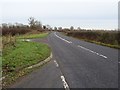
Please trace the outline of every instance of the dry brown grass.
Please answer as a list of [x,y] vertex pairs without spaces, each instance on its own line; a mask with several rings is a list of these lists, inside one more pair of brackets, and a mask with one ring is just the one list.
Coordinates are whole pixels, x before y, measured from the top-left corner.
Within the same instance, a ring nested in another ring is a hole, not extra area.
[[0,36],[0,51],[2,51],[2,36]]
[[38,34],[45,33],[45,31],[40,30],[42,31],[34,30],[29,31],[31,32],[26,33],[27,35],[32,34]]
[[16,40],[16,36],[7,35],[2,37],[2,41],[1,48],[5,48],[5,47],[10,45],[15,46]]

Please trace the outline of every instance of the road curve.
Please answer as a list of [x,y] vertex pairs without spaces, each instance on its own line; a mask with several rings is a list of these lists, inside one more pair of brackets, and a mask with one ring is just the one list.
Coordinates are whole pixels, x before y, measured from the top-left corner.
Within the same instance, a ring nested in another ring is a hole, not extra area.
[[23,79],[11,86],[11,88],[68,88],[66,89],[75,88],[117,88],[118,86],[118,50],[103,46],[98,45],[75,39],[74,38],[65,36],[57,32],[52,32],[48,37],[48,42],[53,52],[53,57],[51,61],[39,69],[36,70],[30,74],[24,77]]

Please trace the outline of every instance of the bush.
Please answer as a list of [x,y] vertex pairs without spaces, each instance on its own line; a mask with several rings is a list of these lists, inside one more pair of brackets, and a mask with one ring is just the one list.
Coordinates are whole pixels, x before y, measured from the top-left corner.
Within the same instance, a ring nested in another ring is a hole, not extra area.
[[94,30],[96,31],[92,30],[82,30],[80,31],[65,31],[66,35],[74,37],[81,39],[90,40],[99,42],[113,45],[117,45],[120,44],[120,39],[119,41],[120,36],[120,32],[116,31],[108,31],[98,30],[100,31]]
[[31,31],[30,29],[22,28],[3,28],[2,31],[2,35],[7,35],[11,34],[13,36],[17,34],[24,34]]

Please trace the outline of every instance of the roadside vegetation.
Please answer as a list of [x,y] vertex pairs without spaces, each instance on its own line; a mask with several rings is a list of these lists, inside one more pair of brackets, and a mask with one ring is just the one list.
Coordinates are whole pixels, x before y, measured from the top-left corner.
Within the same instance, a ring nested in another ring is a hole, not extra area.
[[16,79],[17,79],[32,71],[34,69],[27,70],[29,69],[25,69],[30,66],[38,63],[44,60],[48,57],[50,56],[51,51],[50,47],[46,44],[34,42],[23,41],[19,39],[27,39],[40,38],[44,38],[48,36],[50,30],[49,30],[46,28],[43,29],[41,23],[37,21],[33,18],[29,18],[29,26],[21,24],[11,25],[5,24],[5,22],[2,26],[2,35],[3,33],[2,40],[2,45],[0,46],[2,51],[1,53],[0,60],[2,60],[2,62],[0,64],[2,67],[2,71],[1,69],[2,75],[2,77],[5,77],[2,82],[3,87],[5,87],[11,84],[11,83],[16,81]]
[[2,65],[3,69],[3,76],[15,71],[19,71],[19,70],[29,66],[37,63],[47,58],[50,54],[50,49],[46,44],[31,42],[22,42],[18,41],[15,45],[16,46],[12,46],[6,47],[3,51],[3,61]]
[[[3,71],[2,76],[6,76],[5,80],[3,80],[3,84],[4,86],[7,85],[13,81],[15,81],[15,78],[19,76],[21,75],[22,77],[25,73],[26,75],[26,70],[23,70],[27,67],[38,63],[42,61],[48,57],[49,57],[50,53],[50,48],[45,44],[32,42],[28,42],[16,41],[13,46],[13,44],[7,46],[3,49],[2,64],[2,69]],[[22,70],[22,75],[21,73]],[[17,74],[18,76],[16,76]]]
[[43,38],[47,36],[48,34],[48,32],[44,33],[46,32],[38,34],[25,34],[17,37],[17,38],[22,39],[28,39],[39,38]]
[[65,33],[65,35],[77,38],[81,40],[84,40],[89,42],[94,43],[105,46],[109,46],[108,47],[120,49],[120,45],[119,40],[120,36],[120,32],[113,30],[115,31],[101,30],[84,30],[80,29],[82,30],[63,30],[61,31]]
[[54,30],[49,26],[51,25],[42,25],[41,22],[32,17],[31,16],[28,20],[28,25],[21,24],[21,23],[10,24],[3,23],[1,27],[0,25],[0,33],[2,33],[2,35],[0,37],[0,41],[2,42],[0,45],[0,66],[2,67],[0,70],[1,73],[2,71],[2,77],[6,77],[4,78],[2,83],[3,87],[5,87],[9,85],[17,79],[22,76],[32,71],[34,69],[26,69],[26,67],[28,67],[34,64],[36,64],[42,61],[47,58],[50,54],[51,50],[50,49],[46,44],[40,43],[31,42],[23,40],[20,39],[22,39],[44,38],[48,36],[48,35],[51,31],[56,31],[63,32],[65,35],[73,37],[90,42],[106,46],[114,48],[119,48],[120,50],[120,42],[119,40],[120,36],[120,32],[113,30],[115,31],[99,30],[84,30],[80,28],[79,28],[75,30],[73,26],[70,27],[70,29],[62,29],[62,27],[54,27]]
[[0,36],[0,79],[2,76],[2,36]]

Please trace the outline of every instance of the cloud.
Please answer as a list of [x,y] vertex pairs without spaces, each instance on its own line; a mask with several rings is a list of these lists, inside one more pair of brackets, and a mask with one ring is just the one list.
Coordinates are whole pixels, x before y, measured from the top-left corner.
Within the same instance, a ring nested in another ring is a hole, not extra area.
[[[26,22],[27,19],[31,16],[32,16],[39,20],[42,20],[42,22],[48,22],[48,23],[53,20],[69,20],[78,20],[78,22],[81,20],[98,20],[98,24],[99,22],[99,20],[111,20],[112,23],[112,20],[116,20],[117,18],[118,13],[117,10],[117,4],[118,0],[3,0],[2,3],[2,17],[4,22],[22,22]],[[54,22],[51,22],[51,24],[54,24]],[[67,22],[68,24],[70,23],[68,22]],[[59,22],[58,24],[60,24]]]

